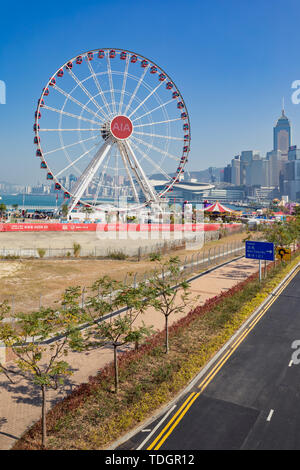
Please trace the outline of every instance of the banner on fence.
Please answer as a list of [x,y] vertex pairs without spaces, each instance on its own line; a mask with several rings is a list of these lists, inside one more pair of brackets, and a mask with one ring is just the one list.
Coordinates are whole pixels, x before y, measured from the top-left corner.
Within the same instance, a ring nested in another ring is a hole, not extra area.
[[[0,232],[29,232],[64,231],[82,232],[97,231],[134,231],[138,232],[142,231],[161,231],[165,232],[172,231],[215,231],[221,229],[221,224],[191,224],[193,223],[185,224],[134,224],[112,223],[108,224],[86,223],[0,223]],[[242,224],[222,224],[222,228],[231,231],[239,230]]]

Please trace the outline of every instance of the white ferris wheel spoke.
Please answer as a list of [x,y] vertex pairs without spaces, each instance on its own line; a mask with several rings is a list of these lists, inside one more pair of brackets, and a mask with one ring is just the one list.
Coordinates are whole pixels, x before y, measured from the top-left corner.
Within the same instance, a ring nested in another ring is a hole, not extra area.
[[131,141],[131,145],[150,163],[151,163],[153,167],[161,173],[167,180],[171,181],[172,179],[159,165],[150,158],[148,154],[147,154],[142,150],[140,149],[138,145]]
[[179,141],[184,141],[184,138],[175,137],[166,135],[158,135],[153,133],[149,133],[143,132],[134,131],[134,134],[143,135],[153,137],[167,139]]
[[134,152],[128,140],[124,142],[124,145],[129,152],[133,160],[135,167],[139,174],[142,181],[142,189],[146,189],[146,190],[150,196],[151,200],[154,202],[158,202],[158,197],[156,192],[149,181],[140,164],[137,158],[136,157]]
[[116,115],[116,104],[115,99],[113,82],[112,75],[111,66],[110,62],[109,53],[106,54],[107,63],[107,67],[109,80],[111,97],[112,101],[112,106],[114,115]]
[[99,136],[95,135],[97,136],[93,136],[86,139],[83,139],[74,143],[63,146],[52,150],[47,152],[43,152],[44,157],[45,156],[56,152],[79,144],[91,140],[98,138]]
[[149,111],[142,115],[132,120],[132,124],[133,123],[138,120],[139,120],[148,115],[161,108],[162,108],[171,103],[174,102],[174,99],[172,99],[168,101],[164,103],[163,103]]
[[108,114],[103,110],[104,115],[105,113],[106,119],[109,119],[110,114],[111,116],[111,111],[107,101],[104,93],[101,87],[98,79],[96,75],[92,66],[91,62],[87,59],[87,63],[94,80],[94,81],[104,104],[108,112]]
[[149,93],[143,101],[141,101],[137,107],[130,113],[129,118],[134,114],[135,114],[138,109],[157,91],[164,82],[165,81],[160,81],[158,85]]
[[60,93],[79,106],[102,121],[103,123],[104,121],[105,120],[101,117],[94,111],[79,101],[70,94],[66,92],[62,89],[56,85],[54,87],[55,91],[56,90]]
[[66,129],[61,128],[53,129],[47,129],[41,128],[43,129],[39,129],[39,132],[43,132],[60,131],[98,131],[99,133],[99,128],[96,129],[92,128],[84,128]]
[[110,160],[112,152],[112,149],[113,147],[110,148],[107,159],[103,168],[101,172],[101,176],[99,177],[99,181],[97,187],[93,200],[93,203],[96,204],[100,190],[103,184],[105,174],[108,167],[108,164]]
[[128,160],[128,156],[123,146],[120,142],[118,142],[118,146],[123,162],[129,180],[133,190],[134,197],[137,203],[140,204],[139,196],[133,181],[132,175],[129,169],[128,164],[131,166],[129,161]]
[[126,60],[126,65],[123,78],[123,82],[122,87],[120,101],[119,105],[118,114],[121,114],[122,108],[123,107],[124,93],[125,91],[128,74],[129,63],[130,61],[130,57],[128,54]]
[[146,73],[148,69],[148,67],[146,67],[145,66],[144,71],[140,78],[132,95],[131,96],[130,100],[126,107],[124,114],[126,115],[127,112],[130,108],[132,102],[135,97],[137,92],[140,87],[140,86],[144,79]]
[[181,118],[173,118],[175,119],[163,120],[165,121],[150,122],[143,124],[135,125],[134,128],[149,126],[161,124],[168,123],[176,121],[181,121]]
[[98,122],[87,118],[83,117],[80,115],[73,114],[62,110],[45,105],[44,104],[43,108],[62,115],[66,115],[66,116],[85,121],[98,125],[102,124]]
[[[93,101],[93,103],[97,109],[101,112],[101,108],[98,103],[86,88],[83,84],[74,73],[71,69],[68,68],[68,72],[83,91],[89,98],[92,103]],[[106,115],[102,110],[105,119]]]
[[60,171],[55,175],[54,176],[55,179],[67,170],[74,165],[79,161],[85,156],[93,150],[98,144],[96,142],[96,144],[92,146],[89,150],[86,151],[73,161],[63,169]]
[[70,212],[72,211],[90,184],[90,183],[113,144],[111,139],[107,139],[97,152],[89,164],[80,177],[77,181],[72,191],[73,196],[69,211]]
[[156,146],[143,140],[136,137],[132,135],[131,138],[136,140],[142,144],[164,155],[177,162],[180,160],[180,157],[176,157],[176,156],[164,150],[163,150]]

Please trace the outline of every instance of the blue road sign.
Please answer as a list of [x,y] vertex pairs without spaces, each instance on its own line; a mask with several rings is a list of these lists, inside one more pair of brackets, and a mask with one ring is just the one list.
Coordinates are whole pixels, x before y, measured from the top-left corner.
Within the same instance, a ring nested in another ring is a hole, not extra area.
[[274,243],[264,242],[250,241],[246,241],[246,254],[245,256],[246,258],[262,260],[268,260],[273,261],[274,259]]

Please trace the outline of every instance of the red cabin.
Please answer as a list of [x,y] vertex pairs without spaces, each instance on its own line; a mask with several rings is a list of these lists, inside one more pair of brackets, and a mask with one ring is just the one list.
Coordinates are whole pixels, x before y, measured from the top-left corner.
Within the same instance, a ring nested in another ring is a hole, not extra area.
[[34,124],[33,129],[35,132],[40,129],[40,126],[38,124]]
[[110,50],[109,55],[110,58],[112,59],[116,57],[116,51],[114,50]]
[[48,173],[47,174],[47,180],[53,180],[53,176],[50,172]]
[[169,90],[173,88],[173,86],[172,82],[168,81],[170,82],[167,82],[166,86],[167,87],[165,88]]
[[183,152],[188,152],[189,148],[188,146],[184,146],[183,148]]
[[39,144],[40,140],[40,137],[36,136],[34,138],[34,144]]
[[172,94],[172,97],[173,99],[179,97],[179,93],[176,91],[175,90]]
[[131,60],[132,63],[136,63],[138,59],[137,55],[132,55]]
[[47,88],[43,88],[44,96],[48,96],[49,94],[49,89]]
[[157,73],[157,67],[153,66],[150,68],[150,73],[154,74]]
[[64,73],[63,70],[64,69],[60,69],[57,73],[58,78],[59,77],[62,77]]
[[190,140],[190,138],[188,134],[187,134],[185,135],[184,136],[184,141],[186,141]]
[[125,60],[127,56],[126,51],[125,53],[124,51],[120,53],[120,58],[121,60]]
[[164,81],[166,79],[166,75],[162,73],[159,75],[159,81]]
[[61,185],[59,183],[55,183],[55,190],[60,190],[61,189]]
[[184,108],[184,106],[183,101],[182,103],[181,101],[177,103],[177,108],[180,109]]
[[49,84],[50,86],[54,86],[56,84],[56,80],[54,77],[50,79],[50,83]]
[[73,66],[73,64],[71,61],[66,64],[66,69],[69,70],[67,69],[71,70]]
[[36,154],[37,157],[42,157],[42,154],[40,149],[37,149]]
[[45,103],[43,99],[39,99],[38,101],[38,105],[41,107],[43,107]]
[[99,50],[98,54],[98,58],[102,59],[103,57],[104,59],[105,54],[103,50]]
[[146,68],[148,65],[148,61],[146,60],[142,60],[141,63],[141,67]]
[[185,131],[189,130],[189,125],[188,124],[184,124],[183,126],[183,130]]
[[80,65],[81,63],[82,65],[83,58],[82,60],[82,56],[78,56],[76,59],[76,64]]
[[185,112],[181,113],[181,119],[187,119],[187,114],[188,113]]
[[93,60],[93,52],[88,52],[87,55],[88,62],[89,61]]
[[70,194],[68,192],[64,192],[64,197],[65,199],[69,199],[70,198]]
[[41,161],[40,168],[46,169],[47,167],[47,165],[45,161]]
[[35,117],[36,119],[40,119],[41,117],[41,113],[36,111],[35,113]]

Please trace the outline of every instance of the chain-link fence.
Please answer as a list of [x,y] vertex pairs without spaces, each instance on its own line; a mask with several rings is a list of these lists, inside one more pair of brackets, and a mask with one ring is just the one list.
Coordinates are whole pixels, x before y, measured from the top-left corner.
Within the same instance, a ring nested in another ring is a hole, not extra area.
[[[193,253],[180,259],[180,268],[187,278],[191,278],[195,275],[200,273],[222,263],[238,257],[244,255],[245,249],[245,244],[240,241],[233,241],[235,242],[221,244],[205,250]],[[153,263],[153,270],[146,272],[132,272],[131,274],[127,273],[122,281],[127,285],[137,286],[140,282],[146,282],[151,276],[156,265],[157,264]],[[3,297],[0,301],[7,300],[11,309],[12,314],[20,310],[25,311],[27,310],[24,300],[20,306],[20,299],[15,297],[15,295],[11,295]],[[38,309],[42,307],[49,307],[45,293],[41,293],[30,299],[30,310]],[[81,304],[84,305],[86,295],[87,295],[88,288],[83,286],[82,291]],[[157,256],[158,252],[155,253]]]

